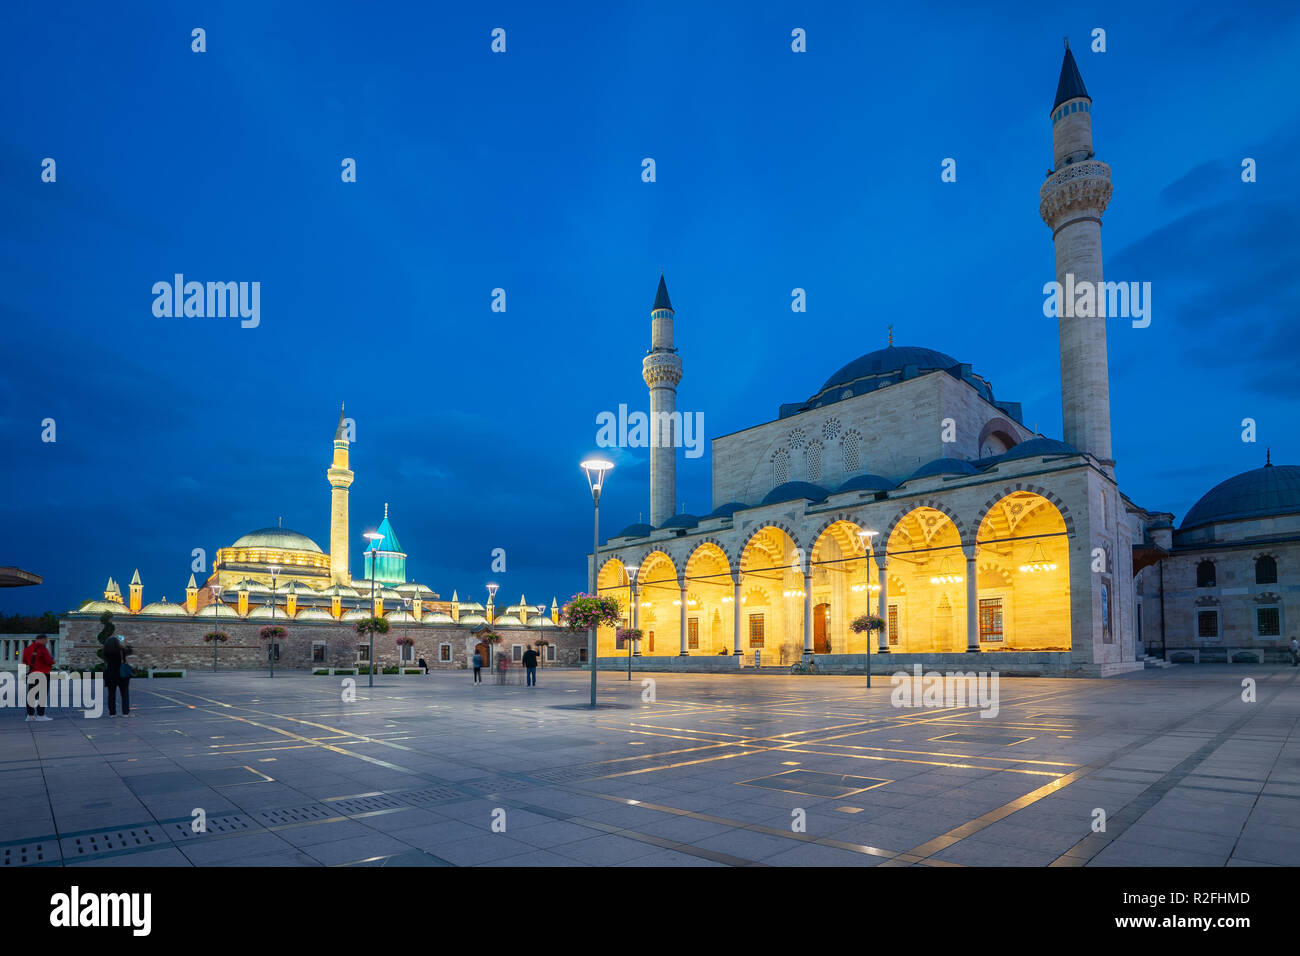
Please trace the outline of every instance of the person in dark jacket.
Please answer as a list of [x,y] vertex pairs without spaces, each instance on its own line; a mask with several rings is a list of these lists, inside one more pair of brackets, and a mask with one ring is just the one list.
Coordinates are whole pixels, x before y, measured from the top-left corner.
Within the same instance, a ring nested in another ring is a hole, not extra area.
[[483,658],[481,653],[476,650],[472,659],[474,684],[481,684],[481,670],[483,663]]
[[526,670],[527,679],[526,686],[536,686],[536,672],[539,656],[536,650],[530,644],[522,655],[522,661]]
[[119,634],[106,640],[104,649],[105,671],[105,688],[107,699],[108,712],[110,717],[116,716],[116,693],[120,691],[123,717],[131,717],[129,701],[129,676],[123,676],[124,667],[130,674],[130,666],[125,659],[132,653],[132,648],[124,642]]
[[50,672],[54,662],[46,644],[47,636],[41,633],[22,651],[22,662],[28,669],[26,693],[26,721],[49,721],[53,719],[45,715],[45,704],[49,683]]

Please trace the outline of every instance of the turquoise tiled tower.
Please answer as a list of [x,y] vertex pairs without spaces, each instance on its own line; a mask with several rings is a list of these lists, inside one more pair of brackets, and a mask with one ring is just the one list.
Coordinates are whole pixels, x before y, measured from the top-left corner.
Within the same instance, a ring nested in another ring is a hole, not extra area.
[[383,584],[406,584],[406,555],[403,551],[388,518],[388,504],[385,503],[384,517],[378,529],[381,539],[371,541],[364,554],[364,579],[369,580],[373,577],[376,582]]

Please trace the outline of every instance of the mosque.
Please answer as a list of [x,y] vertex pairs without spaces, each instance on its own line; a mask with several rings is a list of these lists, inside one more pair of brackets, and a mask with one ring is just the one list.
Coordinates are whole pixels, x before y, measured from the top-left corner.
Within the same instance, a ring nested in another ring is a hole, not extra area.
[[[656,657],[661,668],[815,660],[823,670],[862,671],[867,653],[888,655],[880,669],[920,663],[1048,675],[1109,676],[1155,664],[1152,648],[1171,660],[1279,660],[1286,642],[1286,604],[1296,600],[1296,586],[1279,586],[1279,568],[1295,569],[1300,558],[1300,469],[1272,465],[1229,479],[1205,494],[1175,532],[1172,514],[1142,509],[1121,492],[1112,455],[1105,318],[1063,317],[1058,320],[1063,418],[1063,439],[1042,436],[1025,425],[1021,405],[996,396],[992,383],[969,364],[933,348],[889,344],[839,367],[808,399],[780,405],[775,419],[713,440],[712,511],[702,515],[675,513],[676,448],[650,448],[650,520],[615,533],[599,551],[597,589],[620,600],[628,624],[644,635],[626,650],[612,627],[598,633],[598,657]],[[1101,221],[1112,194],[1110,168],[1093,154],[1091,100],[1068,44],[1050,114],[1054,164],[1040,190],[1040,216],[1051,231],[1058,283],[1102,282]],[[674,310],[662,276],[651,311],[651,348],[641,364],[652,414],[673,422],[683,364],[673,341]],[[874,635],[849,628],[860,615],[879,617],[885,625]],[[992,652],[998,656],[980,665],[972,655]]]
[[[416,641],[403,652],[411,662],[421,657],[443,664],[461,663],[480,645],[481,631],[506,629],[519,642],[504,645],[513,649],[532,643],[546,628],[559,632],[559,602],[553,597],[550,607],[529,604],[522,594],[518,603],[499,609],[494,604],[496,586],[489,586],[488,604],[460,600],[456,592],[448,602],[426,585],[408,580],[404,552],[386,510],[362,555],[364,576],[353,580],[350,571],[349,489],[353,481],[345,414],[341,407],[327,477],[331,490],[329,552],[303,533],[277,526],[252,531],[216,551],[210,575],[200,583],[191,573],[182,605],[162,599],[146,604],[138,569],[131,579],[126,600],[116,579],[110,577],[101,599],[86,601],[65,616],[71,625],[63,643],[87,642],[103,612],[111,611],[137,642],[137,654],[147,645],[160,664],[186,660],[186,648],[203,647],[203,634],[214,630],[243,632],[242,623],[292,625],[291,636],[308,635],[285,663],[346,665],[369,651],[356,641],[355,622],[381,615]],[[547,650],[548,660],[563,661],[566,645],[558,638]],[[292,660],[300,649],[302,660]]]

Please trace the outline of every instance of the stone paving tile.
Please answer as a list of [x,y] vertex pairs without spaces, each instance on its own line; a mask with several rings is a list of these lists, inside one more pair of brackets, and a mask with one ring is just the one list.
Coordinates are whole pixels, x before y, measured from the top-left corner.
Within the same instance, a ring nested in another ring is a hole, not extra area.
[[[913,850],[952,830],[962,839],[938,849],[928,862],[1039,866],[1064,852],[1093,865],[1294,864],[1300,854],[1300,741],[1291,742],[1300,684],[1282,667],[1260,677],[1260,701],[1247,722],[1226,691],[1239,683],[1239,668],[1210,665],[1148,672],[1102,681],[1005,680],[1000,718],[989,720],[967,713],[924,714],[891,708],[887,683],[868,691],[854,679],[657,674],[659,701],[640,702],[640,684],[602,676],[601,700],[630,707],[585,711],[587,674],[553,669],[538,689],[471,685],[464,674],[439,674],[417,680],[382,679],[351,706],[337,699],[335,684],[299,674],[201,673],[165,685],[169,701],[141,685],[135,719],[93,720],[63,713],[51,724],[26,725],[19,714],[0,713],[0,847],[99,835],[116,827],[150,828],[146,848],[76,860],[78,864],[318,865],[313,850],[335,865],[529,865],[715,865],[721,853],[743,862],[817,866],[848,853],[853,865],[877,865],[882,859],[788,837],[792,810],[802,809],[811,836],[898,852]],[[796,769],[890,780],[885,786],[839,798],[739,784]],[[191,837],[165,821],[186,820],[196,806],[250,832]],[[1074,770],[1078,779],[988,825],[973,822]],[[309,825],[262,831],[268,810]],[[1015,745],[951,737],[954,733],[1029,738]],[[1091,835],[1092,810],[1106,809],[1111,833]],[[496,808],[506,810],[507,834],[488,829]],[[671,841],[688,842],[697,853],[681,853]],[[325,815],[349,819],[311,824]]]

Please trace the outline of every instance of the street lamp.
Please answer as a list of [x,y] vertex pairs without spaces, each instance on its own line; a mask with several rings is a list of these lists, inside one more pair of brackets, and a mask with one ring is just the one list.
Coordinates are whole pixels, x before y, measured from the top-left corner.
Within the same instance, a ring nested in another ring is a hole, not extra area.
[[[375,588],[377,556],[380,544],[385,536],[377,532],[366,532],[364,537],[374,543],[374,550],[370,560],[371,580],[372,584],[371,591],[371,619],[375,618]],[[372,626],[369,630],[368,671],[368,686],[373,688],[374,664],[374,631]]]
[[[864,551],[864,557],[868,559],[867,568],[867,577],[870,578],[870,556],[872,549],[872,540],[879,532],[864,529],[858,531]],[[876,636],[868,628],[867,635],[867,648],[866,667],[867,687],[871,688],[872,671],[871,662],[871,645]],[[867,614],[870,615],[871,605],[870,595],[872,588],[868,580],[867,591]]]
[[[214,620],[218,621],[214,626],[214,630],[219,630],[219,619],[220,594],[223,589],[220,584],[209,585],[213,595]],[[217,647],[219,642],[215,639],[212,641],[214,649],[214,657],[213,668],[215,673],[217,669]]]
[[[275,613],[276,578],[281,568],[278,566],[273,565],[268,568],[271,576],[271,627],[274,629]],[[275,641],[274,632],[272,632],[272,636],[268,646],[268,656],[270,668],[270,677],[274,678],[274,659]]]
[[[612,462],[598,458],[588,458],[581,463],[591,491],[594,508],[593,558],[590,576],[590,593],[597,598],[597,585],[599,542],[599,501],[605,478],[608,473],[614,466]],[[596,630],[593,626],[588,633],[588,649],[591,674],[590,706],[594,709],[597,705],[597,681]]]
[[[636,596],[635,579],[640,567],[636,565],[630,565],[625,567],[629,580],[629,624],[633,630],[637,629],[639,622],[639,615],[636,609]],[[628,681],[632,680],[631,671],[633,638],[629,637],[627,641],[628,645]]]

